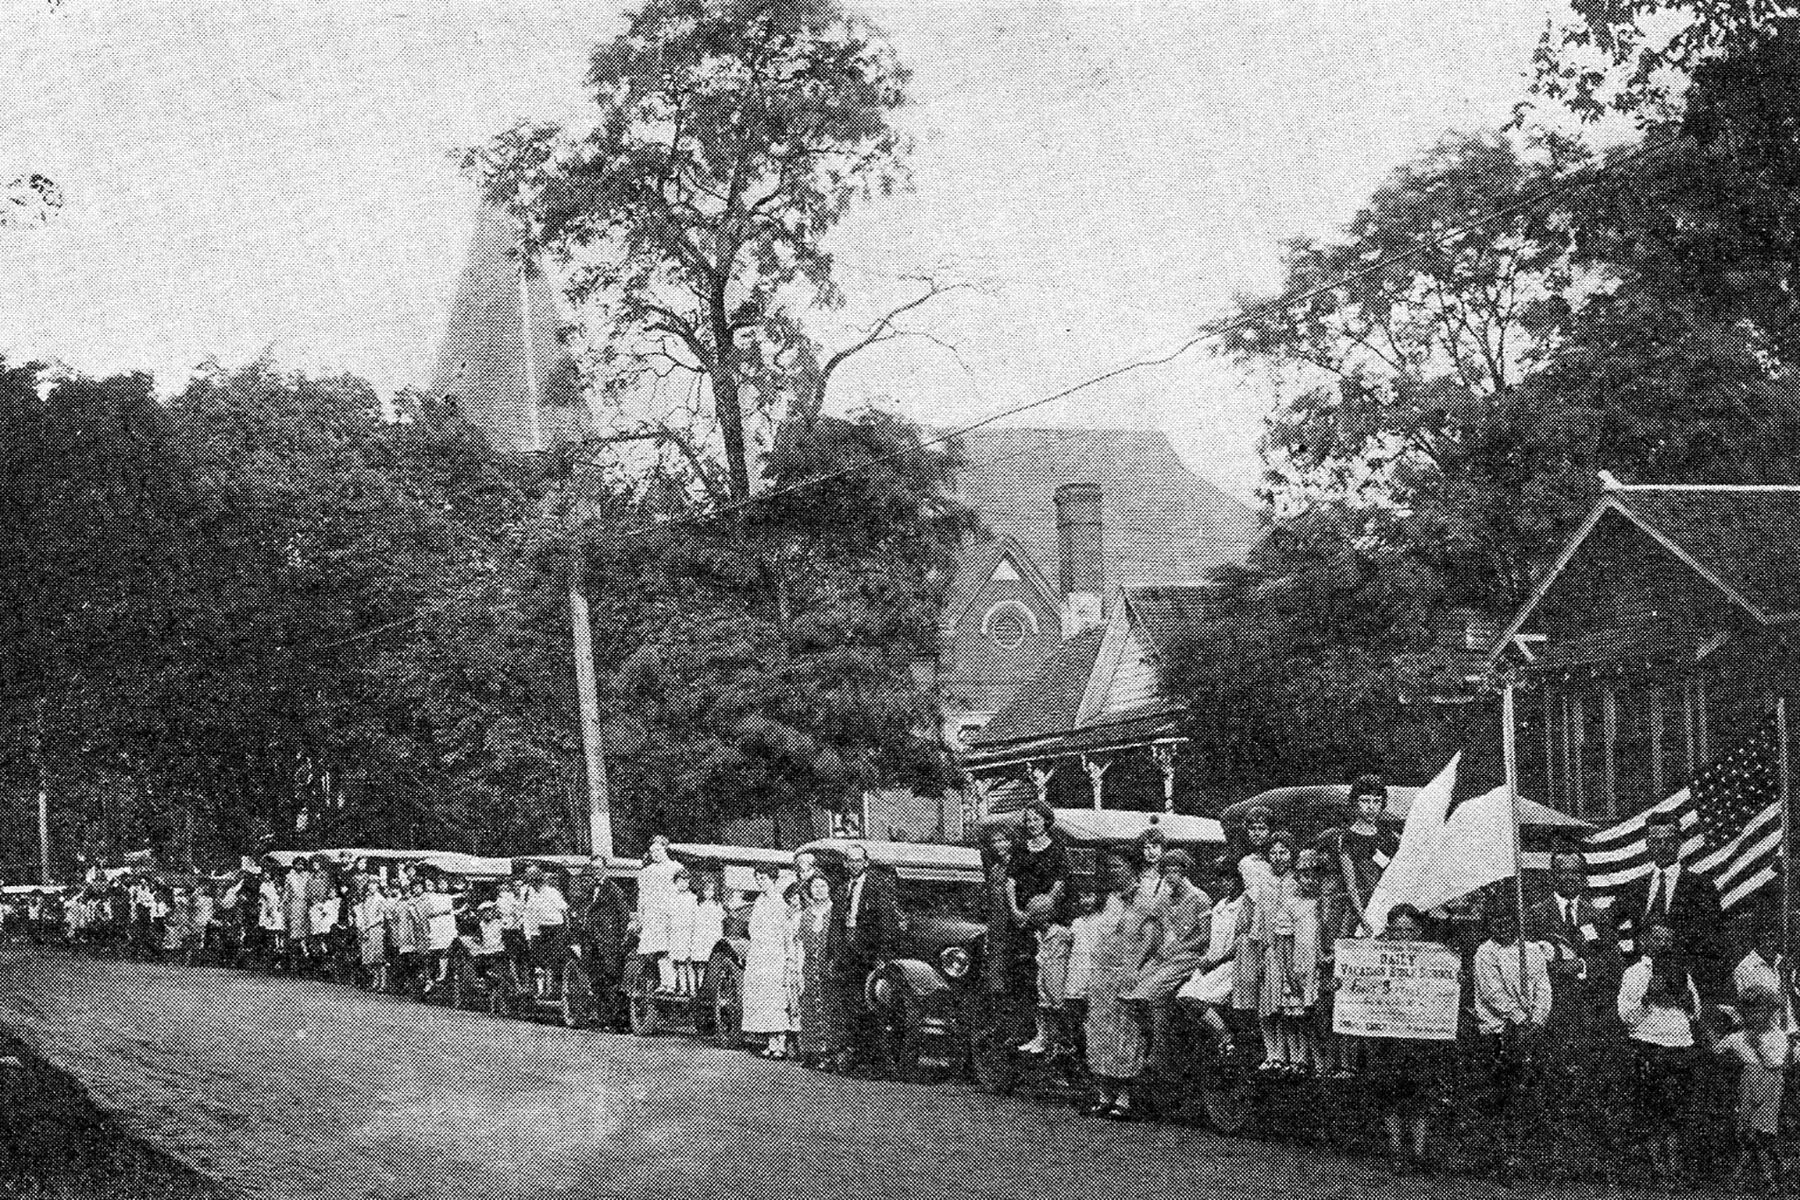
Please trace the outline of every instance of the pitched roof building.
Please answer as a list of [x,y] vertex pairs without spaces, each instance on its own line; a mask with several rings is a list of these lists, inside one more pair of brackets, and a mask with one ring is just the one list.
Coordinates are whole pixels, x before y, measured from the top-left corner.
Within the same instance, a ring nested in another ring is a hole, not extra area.
[[962,436],[966,465],[957,484],[962,501],[974,508],[994,537],[964,546],[944,615],[940,674],[949,736],[964,742],[1001,710],[1066,638],[1103,621],[1108,588],[1205,582],[1217,567],[1242,559],[1261,532],[1256,512],[1188,469],[1161,430],[988,428]]
[[1676,791],[1706,762],[1752,729],[1800,679],[1800,486],[1625,485],[1603,475],[1604,492],[1489,651],[1490,665],[1507,660],[1522,668],[1528,689],[1520,704],[1520,768],[1525,791],[1577,815],[1601,820],[1634,812]]

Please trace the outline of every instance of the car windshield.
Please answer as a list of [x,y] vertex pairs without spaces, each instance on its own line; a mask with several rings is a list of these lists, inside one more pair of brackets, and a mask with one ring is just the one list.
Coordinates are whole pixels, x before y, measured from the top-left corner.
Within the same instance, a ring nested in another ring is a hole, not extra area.
[[983,914],[983,899],[980,887],[950,882],[915,880],[902,880],[899,885],[898,898],[901,907],[910,914],[956,916],[980,919]]

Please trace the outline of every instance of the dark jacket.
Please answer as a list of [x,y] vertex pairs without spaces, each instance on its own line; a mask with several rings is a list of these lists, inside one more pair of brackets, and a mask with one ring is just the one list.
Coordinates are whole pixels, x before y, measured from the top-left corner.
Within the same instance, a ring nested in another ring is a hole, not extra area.
[[630,913],[624,894],[615,881],[603,878],[595,886],[581,914],[582,936],[594,956],[596,966],[604,970],[609,964],[616,964],[624,952]]
[[835,923],[840,927],[839,974],[866,970],[875,963],[891,955],[899,938],[900,915],[893,878],[888,871],[871,866],[866,873],[860,906],[854,928],[849,924],[854,881],[845,882],[834,907]]
[[1528,938],[1551,943],[1558,948],[1549,965],[1553,991],[1552,1026],[1577,1024],[1589,1026],[1615,1019],[1616,997],[1624,965],[1617,930],[1610,912],[1585,895],[1575,898],[1575,922],[1566,920],[1560,898],[1554,895],[1535,902],[1526,913]]
[[[1729,989],[1729,971],[1722,934],[1722,904],[1718,890],[1710,880],[1694,872],[1690,864],[1682,864],[1674,902],[1665,919],[1675,936],[1676,950],[1689,964],[1696,984],[1704,997],[1722,997]],[[1627,957],[1634,960],[1642,951],[1641,940],[1652,875],[1647,874],[1644,878],[1633,881],[1619,893],[1612,906],[1622,943],[1627,947]]]

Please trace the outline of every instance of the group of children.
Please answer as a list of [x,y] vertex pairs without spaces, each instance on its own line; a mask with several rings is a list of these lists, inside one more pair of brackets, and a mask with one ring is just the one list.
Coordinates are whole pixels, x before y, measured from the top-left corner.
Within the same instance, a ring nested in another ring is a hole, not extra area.
[[638,899],[639,953],[656,956],[660,994],[689,997],[698,995],[704,981],[706,965],[724,934],[727,914],[722,898],[722,881],[715,872],[695,872],[670,857],[668,837],[658,834],[651,842],[646,862],[639,875]]
[[[1480,1118],[1473,1127],[1502,1177],[1509,1177],[1541,1111],[1545,1033],[1554,1011],[1590,1040],[1556,1043],[1562,1070],[1586,1090],[1608,1054],[1625,1061],[1618,1100],[1629,1101],[1659,1179],[1682,1177],[1682,1137],[1698,1060],[1710,1051],[1738,1070],[1737,1139],[1739,1180],[1782,1186],[1776,1134],[1786,1073],[1796,1050],[1793,992],[1775,968],[1777,940],[1744,957],[1730,1002],[1705,1008],[1667,927],[1649,923],[1636,962],[1602,986],[1617,991],[1616,1015],[1586,1026],[1556,1007],[1587,1002],[1551,963],[1569,952],[1538,931],[1522,932],[1511,890],[1456,906],[1479,921],[1482,937],[1465,942],[1466,1031],[1457,1042],[1349,1037],[1333,1033],[1334,952],[1339,939],[1378,936],[1364,915],[1399,840],[1381,821],[1386,789],[1358,781],[1351,821],[1304,846],[1260,808],[1246,814],[1239,852],[1214,862],[1203,886],[1217,897],[1197,931],[1186,916],[1195,865],[1186,853],[1167,849],[1154,829],[1139,841],[1134,859],[1103,866],[1099,885],[1070,895],[1066,933],[1049,930],[1047,908],[1035,923],[1038,1003],[1053,1032],[1020,1047],[1023,1052],[1056,1051],[1080,1034],[1090,1089],[1087,1111],[1125,1120],[1135,1114],[1135,1079],[1156,1069],[1169,998],[1228,1056],[1238,1053],[1233,1031],[1255,1025],[1262,1041],[1261,1076],[1359,1079],[1381,1112],[1396,1161],[1423,1171],[1428,1118],[1472,1085]],[[1397,905],[1382,938],[1425,941],[1426,930],[1468,927]],[[1014,848],[995,842],[994,858],[1003,864]],[[1593,1107],[1616,1111],[1604,1096]]]

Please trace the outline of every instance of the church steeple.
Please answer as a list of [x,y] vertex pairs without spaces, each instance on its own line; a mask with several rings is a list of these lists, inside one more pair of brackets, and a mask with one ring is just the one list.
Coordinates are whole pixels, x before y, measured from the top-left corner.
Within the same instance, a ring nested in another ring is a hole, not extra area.
[[583,436],[590,427],[575,365],[561,341],[555,291],[541,270],[524,268],[516,228],[503,210],[485,204],[478,210],[475,230],[447,325],[430,387],[432,396],[455,395],[464,414],[500,449],[527,452]]

